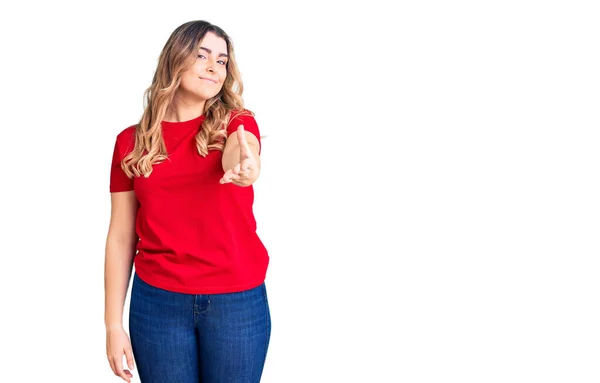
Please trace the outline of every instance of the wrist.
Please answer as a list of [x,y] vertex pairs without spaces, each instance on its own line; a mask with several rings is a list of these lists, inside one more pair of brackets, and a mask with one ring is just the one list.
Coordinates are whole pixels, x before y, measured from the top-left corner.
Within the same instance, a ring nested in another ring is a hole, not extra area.
[[106,324],[105,322],[106,331],[121,330],[123,329],[123,325],[122,322],[107,322]]

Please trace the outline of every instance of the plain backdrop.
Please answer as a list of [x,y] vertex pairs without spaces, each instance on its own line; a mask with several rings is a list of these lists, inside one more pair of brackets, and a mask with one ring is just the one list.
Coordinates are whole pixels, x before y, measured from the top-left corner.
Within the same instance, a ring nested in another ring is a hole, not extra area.
[[160,51],[173,29],[189,20],[204,19],[223,27],[232,38],[244,81],[246,106],[254,112],[263,134],[262,174],[255,186],[258,230],[272,257],[266,280],[274,326],[262,383],[402,382],[411,383],[599,382],[600,376],[599,179],[599,13],[593,1],[321,1],[294,2],[194,1],[4,2],[0,10],[1,175],[0,222],[0,382],[117,382],[105,358],[103,264],[110,209],[109,169],[115,135],[141,117],[143,92],[151,81]]

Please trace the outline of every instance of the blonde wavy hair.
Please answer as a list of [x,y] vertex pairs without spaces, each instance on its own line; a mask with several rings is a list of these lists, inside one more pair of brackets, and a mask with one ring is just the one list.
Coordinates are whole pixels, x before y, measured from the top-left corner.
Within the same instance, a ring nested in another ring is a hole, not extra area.
[[[243,84],[235,59],[231,39],[221,28],[202,20],[184,23],[172,32],[160,55],[152,83],[144,92],[144,111],[135,133],[135,144],[133,150],[122,159],[121,166],[128,177],[141,176],[148,177],[152,172],[153,165],[163,162],[168,156],[162,133],[161,122],[173,100],[180,83],[182,74],[195,63],[200,44],[206,33],[211,32],[225,40],[227,47],[228,60],[226,66],[227,73],[221,91],[214,97],[206,101],[204,109],[205,117],[199,132],[195,137],[198,153],[202,156],[206,156],[210,150],[223,150],[226,139],[226,127],[230,119],[242,113],[247,114],[251,112],[245,110],[242,98]],[[239,113],[232,117],[232,111]]]

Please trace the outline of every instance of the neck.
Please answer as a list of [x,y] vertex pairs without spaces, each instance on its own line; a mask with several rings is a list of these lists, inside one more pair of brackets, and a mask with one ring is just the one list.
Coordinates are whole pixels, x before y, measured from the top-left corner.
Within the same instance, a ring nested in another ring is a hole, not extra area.
[[195,118],[199,116],[204,113],[205,100],[186,100],[179,97],[175,97],[171,106],[167,110],[164,119],[165,121],[176,122],[181,122],[190,120]]

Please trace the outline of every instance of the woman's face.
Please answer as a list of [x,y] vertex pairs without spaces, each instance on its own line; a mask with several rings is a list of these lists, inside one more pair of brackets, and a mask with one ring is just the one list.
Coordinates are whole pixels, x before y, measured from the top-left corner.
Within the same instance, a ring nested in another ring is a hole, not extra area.
[[195,62],[190,68],[183,73],[178,91],[180,96],[196,98],[200,100],[205,101],[217,95],[221,90],[227,74],[226,66],[228,58],[227,53],[227,46],[225,40],[211,32],[207,32],[202,40],[200,45]]

